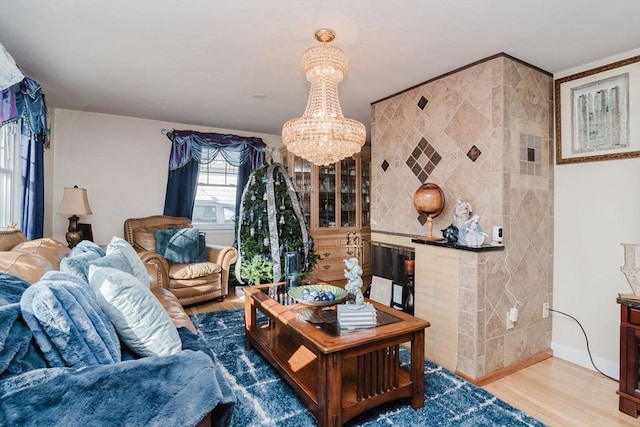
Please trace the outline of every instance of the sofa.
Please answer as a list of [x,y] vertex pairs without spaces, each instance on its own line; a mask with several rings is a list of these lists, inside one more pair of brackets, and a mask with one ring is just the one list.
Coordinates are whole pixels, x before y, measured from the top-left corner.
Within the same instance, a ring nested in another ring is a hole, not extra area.
[[[138,254],[122,239],[115,238],[105,250],[87,240],[72,250],[56,240],[45,238],[28,241],[19,230],[0,231],[0,425],[229,425],[236,397],[216,364],[215,357],[200,337],[176,296],[166,289],[168,285],[165,261],[153,253]],[[138,339],[134,318],[123,330],[122,319],[132,315],[147,319],[156,344],[129,342]],[[84,275],[74,275],[71,267],[84,257],[89,261]],[[119,304],[125,304],[115,318],[110,311]],[[129,288],[136,292],[132,294],[118,294]],[[124,262],[127,268],[118,269],[118,262]],[[104,289],[111,289],[113,295],[107,295]],[[126,296],[124,300],[111,299]],[[130,264],[135,266],[127,273]],[[131,259],[128,251],[136,256]]]
[[[229,291],[229,277],[231,265],[237,260],[237,250],[229,246],[206,244],[204,234],[193,227],[189,218],[160,215],[155,215],[142,218],[129,218],[124,221],[124,237],[140,255],[152,257],[166,266],[168,286],[163,286],[173,293],[183,305],[188,305],[215,299],[220,300],[224,299]],[[201,260],[175,259],[175,251],[187,253],[186,247],[193,246],[192,243],[198,243],[198,237],[204,252]],[[157,238],[161,236],[167,236],[167,245],[158,245]],[[189,238],[183,233],[196,234]],[[161,255],[157,251],[159,246],[163,252]],[[180,242],[186,242],[185,247],[180,246]]]

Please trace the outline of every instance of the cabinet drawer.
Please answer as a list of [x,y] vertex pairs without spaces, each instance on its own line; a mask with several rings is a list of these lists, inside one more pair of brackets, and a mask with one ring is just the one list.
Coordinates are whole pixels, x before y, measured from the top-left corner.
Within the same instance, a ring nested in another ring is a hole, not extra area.
[[314,237],[314,247],[317,252],[325,248],[332,248],[340,246],[340,238],[337,236],[330,236],[326,237]]
[[330,259],[328,260],[320,260],[316,266],[314,272],[314,276],[320,279],[325,280],[335,280],[344,279],[344,264],[342,259]]
[[322,260],[331,261],[338,258],[341,262],[344,259],[354,256],[347,254],[347,248],[341,247],[327,247],[323,248],[318,248],[315,252],[321,256]]
[[629,323],[640,326],[640,309],[630,308],[629,309]]

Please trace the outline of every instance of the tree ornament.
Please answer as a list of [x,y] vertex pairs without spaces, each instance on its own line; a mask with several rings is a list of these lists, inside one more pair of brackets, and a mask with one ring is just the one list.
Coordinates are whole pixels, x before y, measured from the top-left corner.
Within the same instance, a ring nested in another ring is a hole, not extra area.
[[250,232],[250,236],[253,237],[254,237],[255,233],[255,229],[252,227],[251,226]]

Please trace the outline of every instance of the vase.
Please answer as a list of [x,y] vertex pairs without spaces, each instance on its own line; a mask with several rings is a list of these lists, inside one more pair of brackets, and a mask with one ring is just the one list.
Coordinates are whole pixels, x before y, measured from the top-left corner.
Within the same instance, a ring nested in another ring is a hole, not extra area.
[[409,314],[414,315],[414,284],[415,264],[415,260],[405,260],[404,265],[405,263],[406,282],[403,287],[403,310]]
[[640,296],[640,283],[639,279],[640,275],[640,267],[637,266],[636,261],[636,250],[640,245],[640,244],[627,244],[623,243],[621,244],[624,248],[624,264],[621,268],[621,270],[627,279],[634,295]]
[[284,276],[287,290],[292,287],[298,286],[300,279],[300,258],[298,252],[286,252],[284,255],[285,261]]

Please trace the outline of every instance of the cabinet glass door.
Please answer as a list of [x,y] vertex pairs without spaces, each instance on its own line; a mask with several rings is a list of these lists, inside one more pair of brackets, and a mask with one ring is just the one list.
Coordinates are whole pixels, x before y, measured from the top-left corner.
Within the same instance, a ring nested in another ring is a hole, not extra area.
[[311,164],[309,161],[293,156],[293,171],[292,178],[298,194],[300,196],[301,204],[305,220],[305,224],[309,227],[311,223]]
[[340,161],[340,185],[341,219],[341,227],[356,227],[356,187],[356,161],[352,158],[348,158]]
[[361,217],[361,226],[366,227],[370,226],[370,161],[362,158],[361,162],[362,174],[362,183],[361,185],[362,199],[361,210],[362,208]]
[[332,227],[336,227],[336,166],[335,165],[323,166],[319,166],[318,170],[319,218],[319,227],[323,228]]

